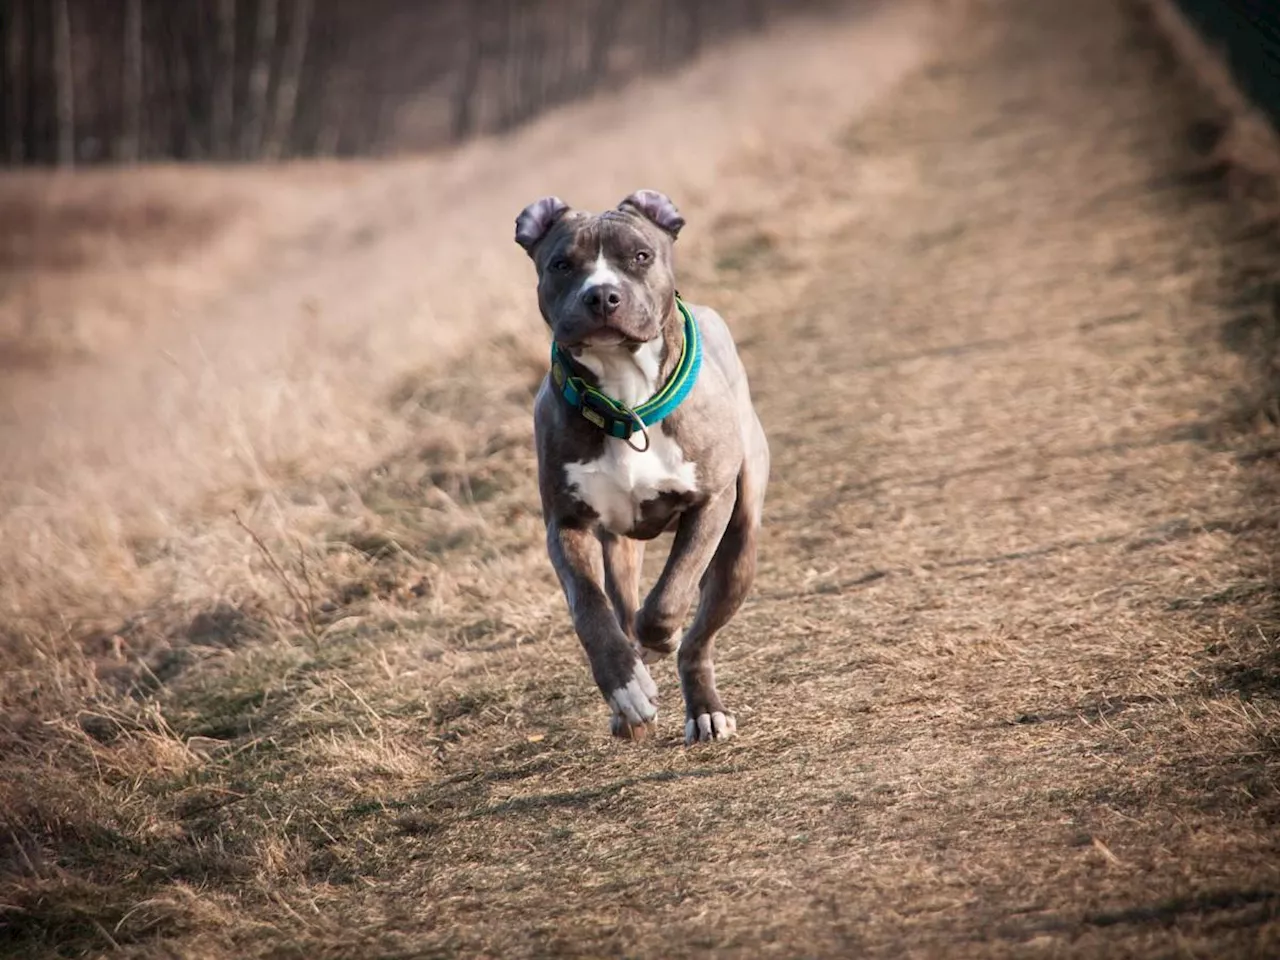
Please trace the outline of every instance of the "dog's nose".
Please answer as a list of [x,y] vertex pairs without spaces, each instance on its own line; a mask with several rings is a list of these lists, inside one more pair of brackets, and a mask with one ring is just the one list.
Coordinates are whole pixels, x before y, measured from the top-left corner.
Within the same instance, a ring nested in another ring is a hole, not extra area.
[[600,284],[591,287],[583,294],[582,301],[585,307],[592,312],[603,317],[611,316],[622,303],[622,292],[618,286],[611,284]]

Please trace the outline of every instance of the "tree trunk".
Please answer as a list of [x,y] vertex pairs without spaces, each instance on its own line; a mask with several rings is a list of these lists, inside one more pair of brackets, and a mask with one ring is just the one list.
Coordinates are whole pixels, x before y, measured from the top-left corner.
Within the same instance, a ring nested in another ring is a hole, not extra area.
[[272,57],[275,48],[278,18],[278,0],[259,0],[258,13],[255,31],[253,58],[250,74],[242,148],[243,155],[250,159],[258,157],[262,151],[264,134],[267,124],[268,95],[271,75]]
[[521,70],[517,88],[520,99],[517,121],[523,122],[536,115],[544,108],[549,70],[547,62],[545,36],[543,26],[536,11],[524,16],[522,22],[524,31],[521,46]]
[[[174,107],[171,117],[174,138],[173,157],[184,160],[201,160],[206,158],[209,146],[204,137],[209,129],[192,119],[199,116],[205,101],[198,91],[198,76],[199,64],[194,58],[195,48],[186,29],[179,29],[173,33],[169,65],[172,103]],[[176,15],[191,12],[192,7],[179,10]]]
[[27,83],[25,55],[27,36],[27,23],[24,14],[25,0],[11,0],[8,4],[8,18],[5,24],[6,36],[5,50],[6,134],[8,161],[15,166],[21,164],[26,157],[25,142],[26,99]]
[[684,7],[686,21],[684,49],[689,57],[697,55],[702,49],[704,38],[705,17],[706,13],[702,0],[685,0]]
[[123,129],[119,147],[120,160],[135,164],[141,157],[143,101],[143,48],[142,25],[142,0],[126,0],[123,45]]
[[291,18],[289,35],[277,87],[277,94],[270,132],[264,150],[264,156],[268,159],[279,159],[287,148],[295,114],[301,73],[306,51],[313,1],[309,0],[295,0],[294,10]]
[[672,54],[673,16],[672,7],[679,0],[662,0],[657,4],[658,8],[655,14],[656,24],[657,50],[652,62],[663,69],[677,58]]
[[522,0],[505,0],[503,19],[504,23],[503,48],[501,59],[504,69],[504,85],[501,93],[502,101],[501,128],[505,130],[517,124],[521,117],[525,97],[522,85],[526,70],[528,29],[526,12]]
[[74,77],[71,46],[71,27],[68,0],[52,0],[53,28],[53,62],[56,88],[57,162],[59,166],[70,167],[75,165],[75,138]]
[[584,92],[591,92],[600,85],[608,71],[610,54],[615,40],[620,7],[616,0],[596,0],[594,14],[590,19],[592,30],[588,60],[586,82],[583,86]]
[[236,0],[218,0],[216,13],[217,19],[217,53],[213,89],[212,120],[212,153],[216,158],[225,159],[233,154],[234,89],[235,77],[235,34]]
[[472,0],[468,18],[468,30],[467,47],[463,64],[454,92],[451,125],[451,134],[455,141],[464,140],[475,132],[478,91],[486,47],[485,38],[489,9],[488,4]]

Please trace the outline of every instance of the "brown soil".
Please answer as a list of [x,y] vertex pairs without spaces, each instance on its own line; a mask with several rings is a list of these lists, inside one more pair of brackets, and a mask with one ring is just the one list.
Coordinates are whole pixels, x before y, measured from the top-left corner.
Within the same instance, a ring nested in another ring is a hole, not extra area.
[[[685,750],[673,670],[657,669],[665,711],[656,742],[614,743],[541,548],[528,409],[544,363],[539,336],[499,337],[452,366],[402,377],[387,415],[414,439],[363,472],[311,471],[244,514],[237,553],[102,631],[15,628],[3,748],[0,929],[16,956],[509,957],[527,956],[1264,957],[1280,955],[1280,588],[1278,584],[1277,235],[1235,195],[1230,168],[1211,155],[1224,119],[1181,70],[1140,5],[1119,0],[992,0],[952,6],[928,61],[822,142],[739,156],[735,184],[769,183],[746,213],[692,198],[681,290],[732,317],[775,457],[757,591],[720,642],[719,678],[741,734],[732,742]],[[202,546],[194,529],[139,545],[141,567]]]

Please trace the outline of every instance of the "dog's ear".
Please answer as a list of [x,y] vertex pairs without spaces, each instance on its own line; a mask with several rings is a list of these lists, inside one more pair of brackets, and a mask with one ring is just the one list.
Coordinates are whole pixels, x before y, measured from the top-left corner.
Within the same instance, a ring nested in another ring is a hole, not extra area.
[[619,210],[630,208],[639,213],[670,234],[674,240],[686,222],[670,198],[657,190],[641,189],[631,194],[618,205]]
[[546,234],[551,227],[570,207],[558,197],[550,196],[536,201],[525,208],[515,220],[515,241],[519,244],[532,256],[533,249]]

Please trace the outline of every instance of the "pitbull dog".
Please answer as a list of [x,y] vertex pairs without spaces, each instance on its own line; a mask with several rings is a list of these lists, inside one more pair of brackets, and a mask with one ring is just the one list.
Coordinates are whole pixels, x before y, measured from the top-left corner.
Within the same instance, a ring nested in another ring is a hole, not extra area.
[[[670,654],[696,594],[699,602],[691,624],[679,642],[677,662],[686,707],[685,743],[730,737],[737,724],[717,693],[712,657],[714,637],[742,604],[755,575],[757,535],[769,469],[768,443],[751,402],[746,375],[726,323],[710,308],[684,304],[676,294],[672,245],[685,222],[670,199],[657,191],[640,190],[602,214],[572,209],[556,196],[535,201],[517,217],[515,238],[536,264],[539,308],[552,333],[552,368],[536,396],[534,418],[540,489],[549,553],[596,681],[612,712],[611,731],[623,739],[645,737],[655,727],[657,690],[645,664]],[[638,598],[643,543],[670,529],[676,533],[666,565],[642,606]]]

